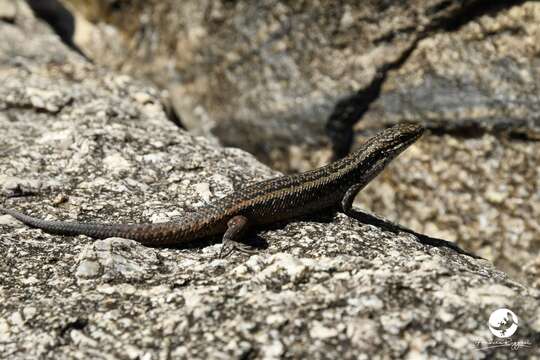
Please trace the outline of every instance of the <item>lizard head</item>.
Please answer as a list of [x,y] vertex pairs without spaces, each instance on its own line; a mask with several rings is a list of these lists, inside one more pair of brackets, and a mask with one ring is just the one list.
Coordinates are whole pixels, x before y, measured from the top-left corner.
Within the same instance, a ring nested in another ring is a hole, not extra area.
[[374,146],[372,151],[377,152],[381,152],[385,155],[393,158],[398,155],[422,136],[424,129],[421,125],[409,123],[401,123],[384,130],[369,140],[367,141]]
[[421,125],[408,123],[401,123],[382,131],[362,144],[359,149],[349,156],[353,158],[357,171],[356,175],[359,181],[366,184],[381,172],[387,164],[422,136],[424,129]]

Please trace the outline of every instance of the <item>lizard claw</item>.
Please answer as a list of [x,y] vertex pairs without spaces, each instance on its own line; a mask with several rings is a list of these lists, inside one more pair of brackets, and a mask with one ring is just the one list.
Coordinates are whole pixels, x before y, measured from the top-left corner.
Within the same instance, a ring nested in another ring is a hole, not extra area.
[[219,258],[222,259],[229,256],[231,254],[235,251],[237,251],[248,255],[252,255],[258,252],[257,251],[257,250],[245,244],[231,240],[224,240],[220,251]]
[[219,254],[219,258],[222,259],[228,257],[234,250],[234,243],[231,241],[223,241],[223,243]]

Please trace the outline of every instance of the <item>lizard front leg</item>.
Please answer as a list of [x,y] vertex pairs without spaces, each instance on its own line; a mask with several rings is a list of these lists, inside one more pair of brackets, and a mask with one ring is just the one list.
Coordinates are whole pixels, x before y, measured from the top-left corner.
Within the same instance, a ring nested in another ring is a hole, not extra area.
[[355,211],[352,207],[353,202],[356,196],[362,189],[365,185],[363,184],[355,184],[350,187],[346,192],[341,201],[341,206],[343,213],[347,215],[347,216],[354,217]]

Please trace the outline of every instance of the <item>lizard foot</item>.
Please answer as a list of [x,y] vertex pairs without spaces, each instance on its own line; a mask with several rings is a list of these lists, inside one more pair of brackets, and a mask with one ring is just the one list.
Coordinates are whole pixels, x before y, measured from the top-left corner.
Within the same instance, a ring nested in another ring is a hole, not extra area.
[[248,255],[252,255],[257,253],[258,251],[254,248],[248,245],[232,240],[224,240],[223,243],[222,247],[220,251],[219,258],[224,258],[229,256],[233,251],[237,251]]

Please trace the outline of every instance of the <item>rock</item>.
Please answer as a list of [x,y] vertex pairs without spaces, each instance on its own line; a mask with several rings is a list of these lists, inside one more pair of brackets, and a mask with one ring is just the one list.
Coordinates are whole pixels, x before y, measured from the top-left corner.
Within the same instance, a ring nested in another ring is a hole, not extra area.
[[483,133],[504,133],[521,138],[540,139],[540,119],[537,115],[540,109],[540,97],[536,85],[540,80],[539,61],[536,55],[540,49],[537,39],[540,35],[540,3],[528,2],[499,13],[480,16],[458,28],[453,32],[440,33],[421,41],[404,65],[390,73],[382,88],[379,98],[375,101],[359,126],[380,128],[381,124],[392,124],[399,121],[419,121],[440,133],[453,133],[477,136]]
[[36,179],[23,179],[11,176],[0,175],[0,189],[2,193],[6,196],[25,195],[29,195],[37,193],[39,188],[41,187],[41,183]]
[[[410,64],[410,57],[421,52],[416,50],[439,36],[452,37],[455,30],[468,25],[476,30],[475,36],[480,39],[501,28],[510,45],[522,31],[534,38],[535,24],[527,31],[528,24],[536,20],[513,15],[515,1],[488,3],[481,1],[435,0],[380,3],[376,1],[328,3],[292,3],[270,0],[250,2],[150,1],[141,6],[116,7],[108,1],[96,1],[91,5],[75,0],[67,0],[81,21],[92,19],[96,25],[88,32],[100,34],[102,47],[96,48],[96,41],[82,41],[78,44],[100,62],[149,77],[171,92],[171,99],[185,126],[196,133],[217,137],[225,145],[243,148],[279,169],[300,170],[320,159],[330,138],[333,148],[342,155],[351,146],[353,125],[366,114],[372,113],[370,104],[378,100],[392,72]],[[515,63],[505,61],[488,40],[477,45],[487,49],[474,57],[474,64],[461,64],[472,75],[485,56],[495,55],[493,64],[498,66],[498,83],[490,82],[491,89],[513,88],[508,98],[515,103],[516,112],[524,106],[518,99],[527,96],[527,103],[533,103],[536,95],[530,89],[517,86],[521,79],[534,85],[534,65],[524,68]],[[486,93],[475,97],[459,88],[459,84],[438,96],[456,102],[455,92],[461,92],[468,102],[461,101],[461,107],[477,112],[479,99],[487,100]],[[453,48],[448,45],[442,71],[457,73]],[[493,127],[507,120],[502,108],[506,98],[502,91],[496,101],[501,105],[490,111],[501,121],[491,123]],[[428,107],[452,106],[429,101],[430,88],[428,82],[416,92],[424,95]],[[388,100],[388,107],[399,116],[400,96],[396,94],[397,100]],[[528,60],[534,52],[527,41],[520,46]],[[293,160],[298,147],[306,154],[302,163]],[[472,43],[462,57],[477,53]],[[489,28],[476,25],[478,17],[489,23]],[[469,118],[465,109],[455,124]],[[500,22],[495,18],[498,14],[509,19]],[[507,79],[503,74],[509,71],[515,74]],[[412,119],[416,122],[424,118],[423,114]],[[408,78],[400,84],[407,84],[415,78]],[[431,84],[445,83],[434,79]],[[465,37],[451,43],[469,40]],[[436,48],[433,57],[442,52]],[[530,13],[529,8],[517,12]],[[407,92],[409,85],[400,87]],[[106,31],[112,26],[116,31]]]
[[[94,20],[93,32],[103,40],[104,48],[98,49],[94,40],[80,42],[98,61],[150,77],[163,88],[167,88],[186,128],[213,139],[217,136],[223,144],[244,148],[275,168],[288,171],[304,171],[330,161],[330,144],[337,152],[346,153],[354,137],[356,146],[369,134],[401,121],[420,122],[430,129],[417,158],[412,149],[358,197],[358,204],[379,214],[434,236],[456,240],[464,247],[474,249],[516,278],[527,282],[531,277],[521,264],[533,261],[540,238],[538,219],[539,187],[534,171],[539,165],[540,120],[538,116],[540,99],[536,84],[540,82],[537,58],[540,28],[540,2],[416,1],[382,4],[378,2],[327,4],[291,4],[279,1],[247,2],[160,2],[161,6],[127,6],[119,10],[104,0],[90,5],[68,0],[81,22],[86,18]],[[415,174],[409,171],[411,155],[414,159]],[[160,36],[145,38],[149,32]]]
[[9,0],[0,0],[0,21],[11,22],[13,22],[16,16],[16,7],[14,2]]
[[318,321],[314,321],[310,330],[310,336],[315,339],[329,339],[338,336],[338,330],[334,328],[326,327],[319,322]]
[[154,272],[159,271],[160,263],[159,256],[155,250],[145,247],[132,240],[117,238],[111,238],[109,239],[96,241],[85,248],[81,254],[75,275],[81,280],[100,278],[104,281],[122,281],[139,282],[151,278]]
[[[413,235],[389,233],[341,215],[323,215],[261,230],[256,235],[269,246],[252,257],[237,252],[227,259],[217,259],[221,245],[210,242],[188,247],[150,249],[126,240],[110,239],[95,242],[85,236],[67,237],[46,234],[38,230],[0,224],[0,296],[3,301],[0,313],[0,353],[11,358],[66,358],[127,357],[148,359],[171,356],[191,358],[244,358],[257,356],[303,358],[433,357],[444,358],[468,358],[472,356],[525,358],[539,356],[538,347],[478,350],[478,346],[492,340],[487,321],[496,307],[509,307],[520,319],[518,332],[511,341],[530,341],[537,345],[540,331],[539,291],[515,281],[483,260],[474,259],[443,249],[421,245]],[[0,112],[0,128],[4,131],[3,146],[13,150],[0,157],[0,173],[20,179],[40,178],[53,179],[62,186],[38,191],[32,196],[9,198],[1,193],[2,206],[17,208],[41,217],[114,223],[150,221],[157,214],[166,214],[175,222],[204,204],[203,194],[211,201],[249,182],[279,175],[238,149],[221,148],[202,138],[194,137],[170,124],[164,112],[133,95],[143,92],[158,97],[157,92],[143,83],[87,63],[85,59],[60,44],[46,27],[35,33],[37,20],[21,11],[13,24],[0,22],[0,32],[7,40],[0,45],[0,59],[18,57],[16,62],[1,62],[0,84],[12,79],[12,85],[3,89],[0,98],[25,92],[14,84],[40,84],[71,98],[56,113],[6,102]],[[132,169],[115,175],[103,160],[112,153],[129,160]],[[76,273],[85,261],[98,259],[81,273],[107,276],[89,276],[83,281]],[[45,133],[63,132],[62,141],[38,141]],[[66,200],[58,203],[58,195],[64,195]],[[449,314],[456,315],[449,326]]]
[[[540,145],[536,140],[540,133],[539,109],[540,97],[536,85],[540,80],[537,62],[540,10],[540,3],[528,2],[505,11],[480,16],[450,32],[437,34],[420,42],[403,65],[389,73],[379,95],[356,128],[357,134],[401,121],[421,122],[434,133],[394,162],[388,172],[369,186],[358,199],[361,206],[435,236],[456,240],[464,247],[471,248],[520,280],[535,283],[532,267],[522,266],[534,262],[540,242],[540,209],[540,184],[536,170],[540,165]],[[393,202],[381,202],[388,194],[383,188],[391,188],[396,197]]]
[[524,265],[537,257],[537,249],[540,245],[540,206],[540,183],[537,170],[540,165],[540,143],[525,141],[501,142],[496,136],[485,134],[480,137],[458,141],[450,135],[424,137],[389,166],[387,170],[365,188],[356,199],[356,206],[381,215],[426,234],[455,241],[461,246],[471,249],[479,255],[488,259],[515,278],[530,284],[537,283]]

